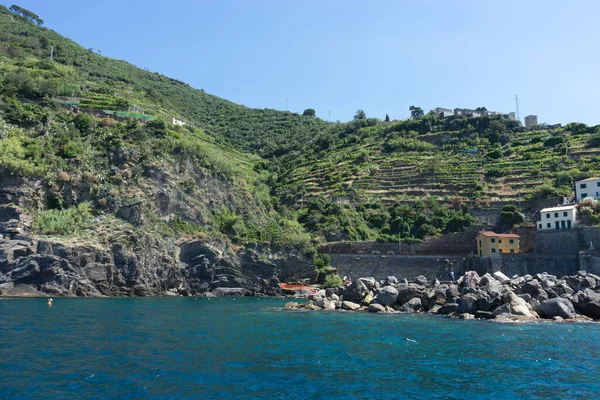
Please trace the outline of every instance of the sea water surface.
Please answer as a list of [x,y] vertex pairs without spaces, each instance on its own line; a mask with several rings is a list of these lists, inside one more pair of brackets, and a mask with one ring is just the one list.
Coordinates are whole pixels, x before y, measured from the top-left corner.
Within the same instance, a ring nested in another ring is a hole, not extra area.
[[567,324],[549,323],[501,324],[489,322],[456,320],[424,315],[378,315],[365,313],[288,311],[282,309],[286,300],[249,298],[198,298],[72,299],[57,298],[51,308],[44,299],[0,299],[0,399],[92,399],[133,398],[184,399],[207,398],[240,399],[264,398],[307,399],[370,399],[435,398],[472,399],[563,398],[600,399],[600,324]]

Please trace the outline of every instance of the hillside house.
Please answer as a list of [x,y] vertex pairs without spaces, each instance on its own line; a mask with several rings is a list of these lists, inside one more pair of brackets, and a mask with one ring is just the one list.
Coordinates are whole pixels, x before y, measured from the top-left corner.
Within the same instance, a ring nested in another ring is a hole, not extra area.
[[168,122],[169,122],[174,125],[176,125],[183,126],[187,124],[182,120],[174,117],[169,117]]
[[564,229],[568,229],[577,227],[579,218],[577,206],[574,204],[555,207],[545,208],[540,211],[541,219],[538,223],[538,230]]
[[596,199],[600,199],[600,178],[596,177],[592,177],[586,179],[575,182],[575,187],[576,201],[578,202],[586,198],[590,197]]
[[520,236],[516,234],[500,234],[490,231],[481,231],[476,238],[479,257],[489,257],[500,256],[503,254],[516,254],[520,253],[520,244],[519,242]]
[[453,110],[439,107],[436,107],[434,111],[437,116],[441,118],[444,118],[449,117],[454,115],[454,114]]

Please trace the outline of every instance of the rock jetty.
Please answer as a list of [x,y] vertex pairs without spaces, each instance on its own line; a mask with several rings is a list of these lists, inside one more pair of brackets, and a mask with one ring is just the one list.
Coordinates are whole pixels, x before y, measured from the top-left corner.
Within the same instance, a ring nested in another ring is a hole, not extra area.
[[286,308],[312,310],[339,310],[372,312],[429,313],[464,319],[485,319],[503,322],[547,320],[564,321],[590,321],[600,319],[600,277],[582,270],[575,275],[558,278],[546,273],[531,275],[508,277],[501,272],[490,273],[480,276],[474,271],[467,271],[457,282],[441,283],[437,280],[430,281],[421,276],[410,282],[391,276],[379,282],[373,278],[365,277],[356,280],[346,287],[329,288],[308,296],[308,302],[304,304],[292,302],[286,304]]

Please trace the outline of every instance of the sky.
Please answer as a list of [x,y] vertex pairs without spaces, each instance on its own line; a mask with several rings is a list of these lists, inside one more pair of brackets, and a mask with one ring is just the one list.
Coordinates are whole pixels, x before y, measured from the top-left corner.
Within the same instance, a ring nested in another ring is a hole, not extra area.
[[[111,0],[96,1],[20,0],[17,4],[38,14],[47,26],[85,47],[100,51],[102,55],[125,60],[137,66],[175,78],[214,95],[250,107],[288,110],[301,113],[304,109],[313,108],[321,119],[349,121],[358,109],[363,109],[369,117],[400,119],[408,117],[411,104],[427,111],[436,107],[455,108],[475,108],[480,106],[505,113],[516,110],[515,95],[518,95],[521,121],[528,114],[538,115],[538,122],[554,123],[583,122],[589,125],[600,124],[600,46],[599,1],[595,0],[419,0],[366,1],[352,0]],[[0,0],[0,4],[9,6],[13,3]]]

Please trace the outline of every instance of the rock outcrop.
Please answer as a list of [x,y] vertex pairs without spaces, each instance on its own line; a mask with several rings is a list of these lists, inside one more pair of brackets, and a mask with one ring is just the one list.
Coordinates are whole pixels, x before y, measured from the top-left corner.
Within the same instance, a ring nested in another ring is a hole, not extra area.
[[166,249],[162,243],[147,240],[139,251],[126,247],[121,243],[114,243],[107,247],[86,243],[70,243],[66,240],[42,239],[13,234],[12,238],[0,238],[0,296],[30,296],[34,295],[95,297],[112,296],[205,295],[212,293],[218,296],[281,295],[277,278],[292,279],[303,273],[309,274],[312,270],[309,260],[283,254],[270,254],[269,261],[261,261],[260,252],[253,248],[244,248],[233,254],[213,244],[200,241],[186,241],[172,245]]

